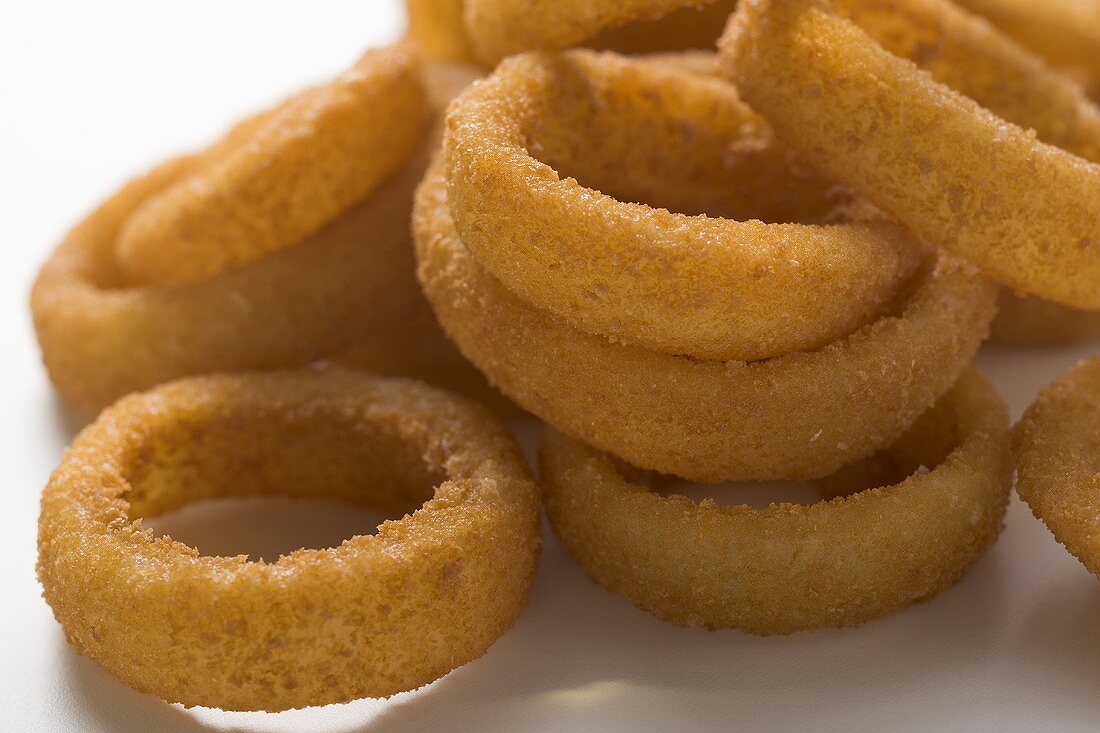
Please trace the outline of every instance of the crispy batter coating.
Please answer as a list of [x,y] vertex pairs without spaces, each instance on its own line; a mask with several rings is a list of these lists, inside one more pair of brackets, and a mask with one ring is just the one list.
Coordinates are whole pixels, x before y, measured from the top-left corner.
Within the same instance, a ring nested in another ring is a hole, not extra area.
[[[383,373],[412,375],[480,397],[494,394],[441,333],[416,281],[408,223],[414,190],[439,139],[437,134],[428,137],[406,166],[368,198],[303,242],[192,286],[169,288],[129,285],[113,254],[120,230],[138,207],[194,170],[197,157],[173,160],[123,187],[71,231],[40,272],[30,298],[37,334],[49,375],[62,394],[91,416],[124,394],[192,374],[294,366],[351,349],[345,360]],[[470,68],[433,64],[425,69],[425,84],[436,110],[476,75]],[[264,114],[240,124],[229,136],[231,145],[262,119]]]
[[739,100],[731,84],[656,61],[636,61],[611,54],[580,51],[525,54],[505,60],[487,80],[467,90],[449,109],[444,147],[452,215],[463,242],[479,263],[522,299],[585,332],[650,349],[706,359],[758,359],[819,348],[875,320],[895,300],[920,263],[922,250],[904,229],[880,217],[851,221],[845,215],[852,198],[826,178],[800,166],[787,149],[775,142],[767,124]]
[[331,81],[298,94],[229,139],[199,159],[193,169],[163,190],[139,204],[119,230],[117,242],[117,263],[131,282],[156,286],[193,285],[301,242],[373,192],[402,167],[420,145],[432,114],[415,57],[399,46],[368,51],[354,67]]
[[1016,492],[1062,544],[1094,574],[1100,576],[1100,356],[1079,363],[1066,374],[1044,389],[1013,430],[1013,442],[1017,471]]
[[418,191],[412,219],[420,280],[444,330],[506,396],[558,429],[639,466],[700,481],[820,477],[891,444],[952,385],[978,349],[994,313],[995,286],[971,268],[943,256],[933,269],[920,274],[896,312],[818,350],[754,362],[703,361],[619,344],[580,331],[518,298],[476,262],[457,235],[448,205],[446,181],[437,162]]
[[1032,296],[1019,296],[1006,289],[999,294],[997,315],[991,328],[991,342],[1008,346],[1047,346],[1070,345],[1100,339],[1100,312],[1073,309]]
[[[693,7],[691,2],[680,4],[687,6],[652,19],[631,19],[625,24],[594,33],[590,30],[580,33],[585,47],[615,51],[627,54],[651,54],[672,51],[686,51],[712,48],[737,0],[701,0],[701,7]],[[406,8],[409,19],[409,37],[427,58],[467,62],[475,60],[464,16],[466,0],[406,0]],[[561,25],[549,30],[556,38],[545,38],[542,29],[531,26],[533,18],[505,18],[499,15],[503,9],[511,17],[520,8],[510,5],[506,8],[488,8],[484,3],[471,11],[470,22],[479,25],[488,22],[498,31],[502,23],[518,22],[522,25],[524,42],[517,37],[502,40],[511,53],[532,48],[547,48],[578,44],[562,42],[560,34],[564,31]],[[485,59],[489,66],[494,66],[499,59],[495,52],[486,52]],[[544,7],[535,7],[536,14],[557,11],[548,2]],[[573,18],[562,18],[561,22],[572,24]],[[483,28],[476,36],[484,37],[487,31]],[[570,29],[569,34],[576,37],[576,29]],[[493,38],[488,41],[496,45],[499,39]],[[612,13],[620,12],[612,7]]]
[[661,494],[627,479],[611,457],[551,430],[544,438],[541,459],[547,513],[559,538],[592,579],[662,619],[683,626],[734,627],[758,634],[781,634],[822,627],[858,625],[928,599],[958,581],[999,535],[1011,485],[1012,463],[1008,446],[1007,411],[988,381],[971,370],[893,446],[871,463],[890,462],[897,482],[810,505],[774,504],[764,509],[695,502],[682,496]]
[[714,0],[467,0],[465,6],[466,27],[476,56],[486,64],[494,65],[505,57],[531,49],[552,49],[580,45],[604,30],[617,28],[639,20],[655,20],[684,9],[702,10],[716,1]]
[[[978,264],[989,276],[1015,289],[1077,308],[1100,310],[1100,162],[1100,112],[1074,84],[983,21],[944,0],[842,0],[834,6],[822,0],[746,0],[738,6],[721,45],[724,64],[748,102],[770,121],[781,139],[931,243],[949,249]],[[1013,114],[1029,131],[996,114],[1032,110],[1028,118]],[[908,55],[919,67],[890,51]]]
[[1016,41],[1077,78],[1095,97],[1100,94],[1100,0],[980,0],[959,0],[959,4],[971,11],[985,17]]
[[463,22],[463,15],[465,0],[405,0],[405,6],[408,19],[408,37],[424,58],[444,61],[470,63],[474,61],[473,55]]
[[[253,375],[199,377],[175,382],[118,402],[75,439],[43,493],[37,570],[47,599],[71,643],[131,687],[174,702],[236,710],[277,710],[389,695],[420,686],[479,656],[512,625],[525,604],[536,567],[539,542],[538,491],[511,436],[485,409],[413,381],[380,379],[365,372],[302,370]],[[194,548],[142,528],[140,519],[207,497],[272,494],[345,499],[412,513],[381,524],[376,535],[353,537],[333,549],[296,551],[272,563],[200,555]]]

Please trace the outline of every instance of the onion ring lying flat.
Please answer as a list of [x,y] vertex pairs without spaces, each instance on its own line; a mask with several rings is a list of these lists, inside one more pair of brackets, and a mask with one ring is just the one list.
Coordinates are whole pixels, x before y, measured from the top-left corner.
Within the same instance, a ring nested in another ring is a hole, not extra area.
[[[1100,308],[1100,164],[1044,142],[946,86],[884,49],[862,28],[835,13],[830,5],[812,0],[744,0],[735,13],[722,43],[723,61],[747,100],[774,125],[777,135],[837,179],[848,184],[914,232],[977,263],[989,276],[1017,290],[1082,309]],[[1075,116],[1070,121],[1088,137],[1100,132],[1100,111],[1088,103],[1078,89],[981,20],[939,0],[892,0],[890,18],[901,37],[920,31],[920,18],[934,11],[940,40],[947,45],[968,46],[978,59],[991,66],[1016,59],[1012,74],[1029,70],[1035,78],[1031,91],[1059,88],[1074,99]],[[935,62],[937,46],[915,44],[915,59],[923,64],[921,49]]]
[[[196,157],[169,161],[123,188],[72,230],[41,270],[30,298],[36,330],[48,372],[61,393],[83,411],[94,414],[124,394],[192,374],[294,366],[355,347],[354,362],[377,371],[406,373],[479,395],[486,393],[480,376],[442,336],[416,282],[408,223],[413,193],[439,137],[428,137],[407,165],[365,201],[297,245],[192,286],[169,288],[128,285],[113,254],[118,233],[133,211],[195,169]],[[425,83],[438,106],[472,74],[433,64],[425,69]]]
[[[444,146],[452,215],[464,243],[479,262],[516,295],[583,331],[651,349],[706,359],[760,359],[822,346],[874,320],[899,293],[920,261],[920,248],[902,228],[881,218],[832,225],[768,224],[758,220],[828,220],[846,201],[830,181],[798,167],[787,150],[775,143],[766,124],[740,101],[729,83],[649,62],[579,50],[559,53],[530,53],[505,60],[488,79],[459,96],[449,111]],[[655,200],[677,210],[718,210],[728,218],[684,215],[634,202]],[[600,190],[559,175],[555,168],[571,171]]]
[[[71,643],[129,686],[173,702],[238,710],[277,710],[388,695],[420,686],[483,654],[513,623],[524,606],[536,566],[539,540],[538,495],[512,437],[488,412],[464,400],[410,381],[378,379],[362,371],[305,371],[191,378],[122,400],[76,438],[43,493],[37,570],[47,599]],[[273,563],[249,562],[246,557],[212,557],[141,527],[140,519],[207,497],[277,494],[370,502],[412,514],[380,525],[377,535],[353,537],[334,549],[295,551]]]
[[118,261],[133,282],[164,286],[194,284],[297,243],[370,194],[400,168],[421,143],[431,113],[416,63],[409,53],[396,47],[369,51],[351,70],[323,85],[308,90],[285,102],[234,144],[219,146],[217,158],[208,155],[186,176],[139,206],[122,226],[117,243]]
[[[901,454],[907,473],[922,465],[932,469],[913,473],[899,483],[809,505],[774,504],[765,509],[694,502],[682,496],[664,496],[627,480],[611,457],[552,431],[544,439],[541,462],[547,514],[561,541],[592,579],[660,618],[682,626],[732,627],[758,634],[782,634],[822,627],[855,626],[930,598],[957,582],[998,536],[1011,486],[1012,462],[1008,447],[1007,412],[989,382],[974,372],[970,372],[886,454]],[[943,452],[927,445],[952,440]]]
[[1058,540],[1094,574],[1100,576],[1100,483],[1100,357],[1078,364],[1065,375],[1043,390],[1013,430],[1013,442],[1018,475],[1016,490],[1037,517],[1044,522]]
[[1032,0],[960,0],[959,4],[971,11],[988,19],[1005,33],[1022,45],[1048,60],[1052,65],[1068,72],[1080,80],[1094,95],[1100,93],[1100,0],[1046,0],[1039,2]]
[[1008,346],[1047,346],[1068,345],[1100,339],[1100,312],[1073,309],[1031,296],[1017,296],[1009,290],[1002,290],[998,300],[998,312],[991,329],[991,342]]
[[639,466],[708,483],[728,479],[817,478],[888,446],[949,388],[977,350],[993,316],[995,287],[971,268],[942,258],[932,272],[921,274],[897,316],[887,316],[818,351],[793,354],[753,363],[696,360],[618,344],[577,330],[519,299],[476,262],[457,236],[447,202],[447,185],[437,162],[418,191],[412,219],[420,280],[443,328],[465,354],[510,399],[558,429]]
[[551,49],[580,45],[602,31],[627,25],[633,21],[658,19],[677,11],[692,8],[700,10],[714,4],[715,0],[466,0],[465,14],[466,28],[476,55],[486,64],[493,65],[507,56],[532,49]]
[[408,36],[422,56],[427,59],[456,62],[470,62],[474,60],[463,22],[464,0],[404,0],[408,19]]

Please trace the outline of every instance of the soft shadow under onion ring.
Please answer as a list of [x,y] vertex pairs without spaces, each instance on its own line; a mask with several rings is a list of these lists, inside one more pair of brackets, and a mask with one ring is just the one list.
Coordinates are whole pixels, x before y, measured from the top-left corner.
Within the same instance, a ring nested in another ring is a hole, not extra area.
[[931,271],[922,273],[896,315],[889,315],[820,350],[749,363],[695,360],[619,344],[581,332],[516,297],[475,261],[457,236],[448,205],[445,179],[437,161],[418,190],[412,217],[419,278],[441,324],[465,355],[510,399],[556,428],[641,467],[709,483],[728,479],[817,478],[890,445],[953,384],[983,341],[994,312],[995,286],[971,268],[943,256]]
[[547,513],[559,538],[592,579],[662,619],[684,626],[732,627],[758,634],[782,634],[822,627],[858,625],[928,599],[957,582],[999,535],[1011,485],[1012,464],[1009,450],[1006,409],[987,380],[970,371],[884,455],[913,471],[902,482],[808,505],[774,504],[764,509],[695,502],[682,496],[665,496],[627,480],[611,457],[550,430],[543,440],[541,463]]
[[[514,440],[490,413],[468,401],[413,381],[380,379],[365,372],[303,370],[249,375],[199,377],[178,381],[119,401],[74,440],[43,493],[36,568],[46,596],[70,643],[131,687],[173,702],[235,710],[278,710],[389,695],[416,688],[483,654],[513,623],[525,605],[536,567],[539,542],[539,497]],[[142,528],[140,519],[204,498],[275,494],[371,502],[405,517],[381,524],[376,535],[356,536],[329,550],[299,550],[270,563],[201,555],[193,548]]]

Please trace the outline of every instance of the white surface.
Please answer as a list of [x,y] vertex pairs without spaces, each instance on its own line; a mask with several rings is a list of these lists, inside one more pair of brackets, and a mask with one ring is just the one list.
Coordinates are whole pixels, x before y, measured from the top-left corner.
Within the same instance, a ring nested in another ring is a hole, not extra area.
[[[338,70],[363,48],[395,36],[402,24],[396,1],[298,2],[245,0],[169,4],[160,2],[0,0],[0,209],[4,230],[0,246],[0,443],[4,480],[0,511],[0,629],[0,731],[232,731],[615,730],[950,730],[967,731],[1096,730],[1100,722],[1100,584],[1057,545],[1041,525],[1014,501],[1003,538],[961,584],[931,602],[858,629],[763,640],[732,631],[713,633],[668,627],[590,583],[550,537],[531,604],[517,625],[482,658],[415,694],[270,716],[177,708],[125,688],[88,660],[71,653],[41,596],[33,571],[38,494],[69,435],[39,364],[25,300],[35,269],[69,224],[124,179],[160,157],[206,140],[236,117],[302,84]],[[1089,349],[1074,352],[983,355],[982,362],[1019,412],[1038,389]],[[289,529],[277,505],[259,526],[294,535],[284,541],[337,541],[357,525],[324,526],[334,512],[317,509],[311,531]],[[190,527],[200,546],[218,548],[218,530]],[[238,526],[256,514],[222,514],[222,526]]]

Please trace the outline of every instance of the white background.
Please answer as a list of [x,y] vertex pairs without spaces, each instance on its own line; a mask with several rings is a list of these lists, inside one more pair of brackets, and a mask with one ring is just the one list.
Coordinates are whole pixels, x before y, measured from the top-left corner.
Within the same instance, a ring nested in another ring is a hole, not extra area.
[[[397,1],[229,0],[175,3],[123,1],[0,0],[0,470],[0,731],[202,731],[643,730],[941,730],[978,731],[1091,730],[1100,727],[1100,586],[1014,499],[1003,538],[960,585],[931,602],[858,629],[762,639],[732,631],[712,633],[666,626],[591,583],[549,537],[531,604],[516,626],[483,657],[419,692],[393,698],[268,716],[176,708],[123,687],[91,662],[70,652],[40,593],[33,571],[38,494],[71,434],[72,421],[55,401],[38,361],[26,301],[35,270],[68,226],[117,185],[165,155],[203,143],[239,116],[353,62],[360,49],[395,38],[404,24]],[[208,552],[291,549],[301,543],[333,543],[369,524],[369,517],[323,506],[293,514],[283,505],[246,505],[205,513],[201,509],[164,526]],[[982,354],[981,365],[993,376],[1018,414],[1040,387],[1090,349],[1059,352]]]

